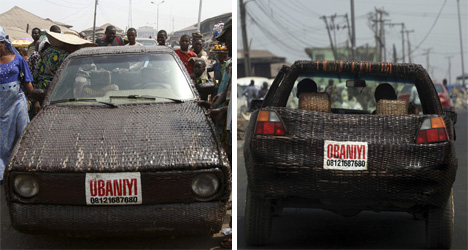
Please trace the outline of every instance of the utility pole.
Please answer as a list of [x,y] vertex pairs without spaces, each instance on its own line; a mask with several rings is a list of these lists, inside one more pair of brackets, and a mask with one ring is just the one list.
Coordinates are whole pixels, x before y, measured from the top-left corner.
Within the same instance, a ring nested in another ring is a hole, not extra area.
[[406,30],[407,37],[408,51],[408,55],[409,63],[412,63],[411,56],[411,48],[409,36],[409,33],[414,32],[414,30]]
[[334,60],[337,60],[337,55],[333,42],[330,31],[330,29],[328,25],[327,18],[326,16],[321,16],[323,17],[319,17],[324,20],[327,30],[330,41],[332,51],[334,56]]
[[352,50],[352,59],[355,60],[356,60],[356,38],[355,21],[354,4],[354,0],[351,0],[351,14],[352,32],[351,42]]
[[397,54],[395,44],[393,44],[393,59],[394,63],[397,63]]
[[384,26],[384,22],[390,20],[385,20],[383,19],[383,15],[388,15],[388,13],[383,10],[379,9],[375,9],[376,13],[376,19],[371,21],[375,22],[375,35],[376,41],[377,61],[380,61],[378,62],[386,61],[385,34]]
[[[201,32],[200,27],[201,24],[200,23],[201,18],[202,6],[202,0],[200,0],[199,9],[198,22],[198,26],[197,30]],[[159,17],[159,14],[158,15]]]
[[405,60],[405,50],[404,43],[405,45],[404,40],[404,27],[405,29],[404,23],[391,23],[387,24],[390,25],[392,27],[396,25],[401,25],[402,29],[401,31],[402,37],[402,61],[404,64]]
[[128,22],[128,26],[127,31],[128,29],[128,28],[133,27],[132,22],[132,2],[133,1],[129,0],[129,9]]
[[449,63],[448,66],[449,84],[450,84],[452,83],[451,78],[451,58],[454,56],[447,56],[444,58],[447,58]]
[[428,73],[430,70],[430,61],[429,59],[430,51],[433,49],[431,48],[427,49],[425,49],[425,53],[424,51],[423,55],[426,55],[426,69]]
[[461,57],[462,75],[462,81],[463,87],[466,87],[465,83],[465,79],[464,62],[463,43],[462,40],[462,31],[461,24],[460,11],[459,0],[457,0],[458,13],[459,27],[460,41]]
[[94,15],[93,30],[93,42],[97,41],[95,39],[96,20],[96,14],[98,2],[98,0],[95,0],[95,6]]
[[242,36],[243,44],[244,60],[245,72],[245,76],[250,76],[251,74],[251,70],[250,61],[248,41],[247,35],[246,24],[246,12],[245,5],[243,0],[239,0],[239,4],[241,17],[241,24]]

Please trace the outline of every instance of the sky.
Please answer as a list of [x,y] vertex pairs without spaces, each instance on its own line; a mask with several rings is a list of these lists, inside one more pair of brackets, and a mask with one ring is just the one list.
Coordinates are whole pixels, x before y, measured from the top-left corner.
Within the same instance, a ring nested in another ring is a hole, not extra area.
[[[198,22],[198,18],[200,1],[194,0],[166,0],[161,4],[162,0],[132,0],[131,24],[134,28],[138,28],[142,26],[151,26],[155,28],[164,29],[169,33],[175,30],[179,30],[194,24]],[[72,25],[74,30],[79,31],[89,28],[93,26],[95,0],[29,0],[13,1],[1,0],[0,13],[6,12],[15,6],[20,7],[43,18],[49,18],[56,21]],[[124,30],[129,27],[129,5],[130,0],[98,0],[96,20],[96,25],[100,26],[106,23],[110,23]],[[232,0],[202,0],[202,6],[201,21],[225,13],[232,12]],[[157,17],[158,9],[157,4],[159,4],[159,22]]]
[[[356,46],[368,45],[375,46],[374,34],[368,19],[368,13],[375,13],[375,9],[382,9],[389,14],[383,17],[390,23],[404,23],[406,30],[415,30],[409,34],[412,51],[412,62],[423,65],[427,70],[427,52],[429,52],[429,73],[434,81],[441,81],[445,78],[455,82],[455,77],[461,75],[461,62],[459,26],[456,0],[354,0],[356,31]],[[311,60],[303,50],[307,47],[330,47],[330,41],[324,21],[320,16],[342,15],[346,14],[351,18],[351,0],[291,0],[287,1],[275,0],[243,0],[246,2],[248,39],[251,49],[265,49],[280,57],[286,57],[287,62],[292,63],[297,60]],[[392,61],[393,43],[396,48],[398,57],[402,57],[401,50],[402,46],[401,25],[386,26],[387,61]],[[468,1],[460,0],[460,12],[461,18],[465,73],[468,73]],[[337,45],[345,45],[348,38],[348,30],[344,27],[347,21],[342,17],[337,17],[334,22],[342,28],[332,33],[332,38],[336,37]],[[237,39],[238,49],[242,49],[242,39],[240,28],[240,11],[238,11],[238,32]],[[405,34],[405,50],[407,55],[407,43]],[[449,74],[449,57],[451,64],[451,74]]]

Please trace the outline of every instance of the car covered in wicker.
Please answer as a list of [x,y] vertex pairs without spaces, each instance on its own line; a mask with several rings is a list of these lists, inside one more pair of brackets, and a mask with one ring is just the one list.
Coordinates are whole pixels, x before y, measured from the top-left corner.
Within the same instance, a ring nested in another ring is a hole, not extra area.
[[81,49],[71,55],[64,61],[49,88],[41,110],[30,123],[15,146],[5,174],[5,189],[12,225],[17,231],[36,234],[53,234],[71,236],[101,236],[184,235],[188,234],[211,235],[220,231],[224,220],[231,191],[231,171],[227,155],[216,135],[215,126],[198,102],[199,96],[184,66],[177,55],[170,49],[163,46],[127,46],[123,47],[89,48]]
[[[245,162],[248,181],[245,217],[245,239],[249,245],[267,245],[270,235],[273,215],[280,214],[283,208],[315,208],[329,210],[345,216],[352,216],[363,210],[380,211],[399,211],[408,212],[426,220],[426,245],[431,248],[450,248],[454,226],[454,213],[452,188],[458,165],[454,147],[456,113],[443,110],[436,90],[426,70],[421,65],[342,61],[299,61],[290,66],[283,66],[273,83],[260,109],[252,113],[246,136],[244,147]],[[413,84],[421,105],[396,98],[406,84]]]

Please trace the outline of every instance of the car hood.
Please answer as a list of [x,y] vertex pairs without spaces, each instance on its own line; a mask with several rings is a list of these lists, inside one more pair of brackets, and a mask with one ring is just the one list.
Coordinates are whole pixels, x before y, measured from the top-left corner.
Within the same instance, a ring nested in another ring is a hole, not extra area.
[[8,167],[12,170],[27,171],[74,172],[145,171],[159,170],[198,169],[217,167],[227,164],[225,153],[215,135],[213,123],[204,114],[204,110],[194,102],[168,103],[133,105],[122,105],[117,108],[111,108],[105,105],[96,106],[53,105],[47,107],[34,118],[25,130],[21,138],[15,147]]

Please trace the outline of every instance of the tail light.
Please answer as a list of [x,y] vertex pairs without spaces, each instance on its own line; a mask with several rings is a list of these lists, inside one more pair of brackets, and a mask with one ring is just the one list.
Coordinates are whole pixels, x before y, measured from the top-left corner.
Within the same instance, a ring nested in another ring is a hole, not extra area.
[[418,132],[416,142],[418,144],[438,142],[448,141],[448,134],[447,132],[445,123],[441,117],[436,117],[434,118],[426,118],[423,122],[419,131]]
[[255,131],[255,135],[285,135],[285,130],[280,118],[279,118],[278,114],[274,111],[272,111],[260,110],[257,119]]

